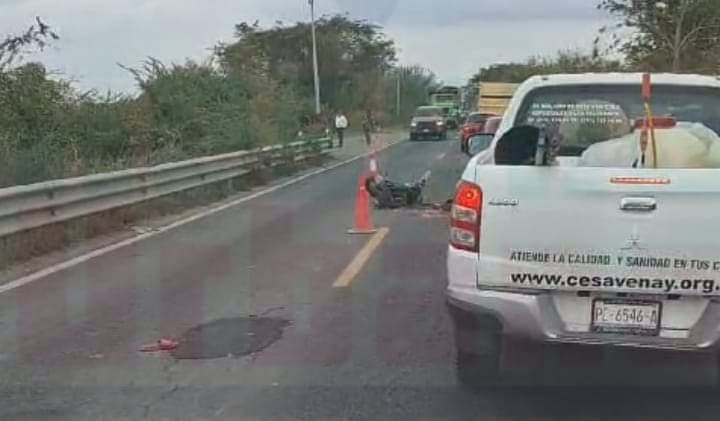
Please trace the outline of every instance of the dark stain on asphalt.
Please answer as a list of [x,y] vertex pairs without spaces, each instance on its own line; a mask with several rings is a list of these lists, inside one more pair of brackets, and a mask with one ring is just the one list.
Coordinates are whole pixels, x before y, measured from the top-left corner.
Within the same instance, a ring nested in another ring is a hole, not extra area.
[[179,347],[170,354],[177,359],[211,359],[247,356],[261,351],[280,339],[284,333],[284,329],[290,325],[289,321],[281,318],[259,317],[252,316],[217,320],[191,328],[178,339]]

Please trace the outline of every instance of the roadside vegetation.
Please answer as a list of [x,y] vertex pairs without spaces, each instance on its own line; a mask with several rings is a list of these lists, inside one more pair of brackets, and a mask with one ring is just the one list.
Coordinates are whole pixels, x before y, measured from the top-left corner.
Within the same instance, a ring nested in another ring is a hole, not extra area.
[[[23,33],[9,36],[0,44],[0,187],[148,165],[292,141],[302,132],[307,136],[320,136],[336,110],[343,110],[357,128],[366,110],[372,110],[382,123],[390,125],[406,117],[413,108],[426,100],[428,91],[436,85],[434,75],[420,67],[397,67],[395,46],[377,26],[340,16],[322,17],[317,23],[323,115],[314,115],[310,29],[306,23],[287,25],[279,23],[270,28],[244,23],[235,26],[235,42],[216,46],[214,53],[204,61],[167,64],[150,57],[142,64],[123,66],[137,83],[138,94],[83,92],[61,75],[50,74],[42,64],[23,61],[23,57],[52,43],[62,50],[62,38],[40,19]],[[395,88],[399,76],[401,80],[401,109],[397,110]]]

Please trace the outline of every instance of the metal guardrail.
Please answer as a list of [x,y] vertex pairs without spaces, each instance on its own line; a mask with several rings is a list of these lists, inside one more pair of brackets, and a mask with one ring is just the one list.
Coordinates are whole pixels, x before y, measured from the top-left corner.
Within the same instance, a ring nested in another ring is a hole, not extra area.
[[245,175],[264,168],[271,168],[279,165],[298,162],[328,154],[333,141],[328,138],[296,142],[285,145],[276,145],[248,151],[243,151],[154,166],[66,179],[55,180],[29,185],[0,189],[0,237],[39,227],[142,202],[154,198]]

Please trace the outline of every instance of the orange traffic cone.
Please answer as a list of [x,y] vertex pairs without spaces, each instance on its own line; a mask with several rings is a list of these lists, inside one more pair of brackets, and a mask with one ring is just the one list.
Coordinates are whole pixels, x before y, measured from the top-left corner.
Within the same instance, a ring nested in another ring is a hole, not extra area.
[[369,176],[365,174],[360,177],[356,202],[355,217],[355,222],[354,227],[347,232],[350,234],[373,234],[377,232],[372,220],[370,197],[366,185],[366,181]]

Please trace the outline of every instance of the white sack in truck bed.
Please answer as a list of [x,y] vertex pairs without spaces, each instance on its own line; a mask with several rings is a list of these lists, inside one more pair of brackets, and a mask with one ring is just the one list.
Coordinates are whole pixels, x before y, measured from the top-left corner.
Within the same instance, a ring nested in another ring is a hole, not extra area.
[[[675,128],[655,130],[658,153],[658,168],[720,168],[720,137],[713,131],[700,123],[679,123]],[[579,161],[578,166],[597,167],[631,167],[639,155],[640,130],[636,130],[631,134],[618,138],[594,144],[585,151]],[[652,167],[653,145],[649,140],[646,155],[646,167]]]

